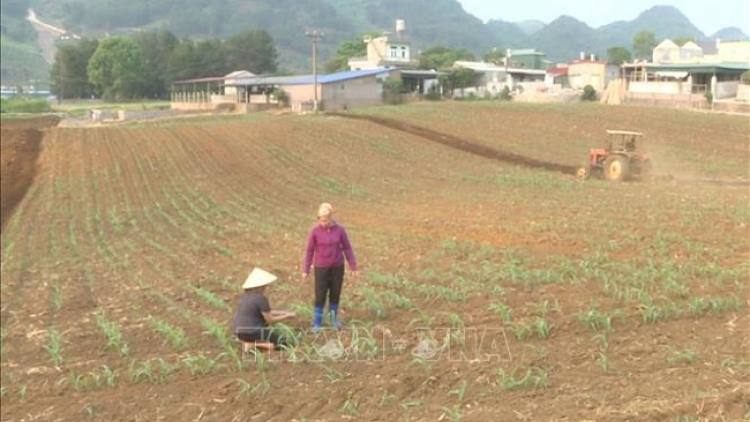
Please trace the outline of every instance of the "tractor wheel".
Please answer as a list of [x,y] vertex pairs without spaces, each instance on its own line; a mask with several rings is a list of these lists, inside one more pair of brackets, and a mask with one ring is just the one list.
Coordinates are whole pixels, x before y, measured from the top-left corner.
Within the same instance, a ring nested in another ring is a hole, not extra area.
[[576,180],[580,181],[584,181],[588,179],[589,178],[591,174],[590,167],[587,165],[583,165],[579,167],[576,170],[575,177],[576,175]]
[[604,167],[604,177],[610,181],[622,181],[628,178],[629,174],[629,162],[627,157],[616,155],[611,155],[606,161]]

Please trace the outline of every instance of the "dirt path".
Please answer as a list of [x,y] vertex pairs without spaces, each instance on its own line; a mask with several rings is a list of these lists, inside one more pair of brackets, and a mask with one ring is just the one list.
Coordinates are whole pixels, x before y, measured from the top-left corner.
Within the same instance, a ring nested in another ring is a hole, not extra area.
[[70,33],[63,28],[57,27],[41,21],[37,16],[33,9],[29,9],[28,12],[27,19],[32,25],[38,33],[38,42],[43,52],[43,56],[48,63],[53,64],[56,51],[56,41],[62,36],[67,34],[69,36],[76,39],[80,39],[80,36]]

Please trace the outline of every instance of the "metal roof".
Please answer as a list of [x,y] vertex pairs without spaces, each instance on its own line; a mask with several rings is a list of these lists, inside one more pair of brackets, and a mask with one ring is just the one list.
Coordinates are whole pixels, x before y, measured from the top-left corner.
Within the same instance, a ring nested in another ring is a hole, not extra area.
[[[326,75],[317,75],[317,83],[322,84],[335,83],[358,78],[377,75],[385,73],[389,73],[395,70],[394,68],[378,68],[374,69],[345,71]],[[315,83],[315,77],[312,75],[304,75],[306,76],[289,77],[284,81],[279,83],[285,85],[306,85]]]
[[664,63],[660,64],[646,63],[644,65],[648,71],[678,71],[689,72],[695,74],[731,73],[741,73],[750,69],[750,63],[736,62],[719,62],[715,63]]
[[402,69],[400,72],[402,76],[425,76],[423,77],[433,76],[448,75],[448,72],[437,71],[433,70],[412,70]]

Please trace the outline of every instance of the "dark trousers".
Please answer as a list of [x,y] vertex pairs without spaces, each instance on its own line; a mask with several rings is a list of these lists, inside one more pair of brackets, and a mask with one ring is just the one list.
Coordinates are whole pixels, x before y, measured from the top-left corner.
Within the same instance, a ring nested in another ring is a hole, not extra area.
[[344,275],[344,265],[332,268],[321,268],[315,267],[314,271],[315,281],[315,308],[324,308],[327,294],[329,305],[338,305],[343,285]]
[[237,337],[242,341],[249,342],[259,342],[266,341],[272,343],[277,346],[287,346],[289,342],[284,338],[280,336],[276,333],[269,329],[262,329],[253,333],[249,333],[241,332],[237,333]]

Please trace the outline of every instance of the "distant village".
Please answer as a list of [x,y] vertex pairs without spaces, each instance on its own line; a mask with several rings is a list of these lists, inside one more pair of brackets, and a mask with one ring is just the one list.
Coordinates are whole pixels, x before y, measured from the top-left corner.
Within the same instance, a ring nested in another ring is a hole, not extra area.
[[[549,63],[544,52],[532,48],[507,50],[501,63],[456,61],[452,67],[470,69],[476,73],[476,83],[451,92],[452,98],[495,98],[505,90],[516,101],[545,102],[564,102],[576,100],[587,85],[596,91],[598,100],[610,104],[628,103],[661,105],[689,108],[704,108],[715,103],[731,109],[750,110],[750,86],[741,84],[741,75],[750,69],[750,41],[719,41],[701,44],[688,42],[681,46],[666,38],[654,48],[651,60],[615,65],[586,52],[568,63]],[[408,96],[419,99],[441,88],[439,82],[442,72],[435,70],[420,70],[403,20],[396,20],[395,32],[362,39],[368,49],[365,57],[351,57],[348,62],[350,70],[333,74],[278,77],[263,77],[241,70],[222,76],[181,81],[174,88],[172,96],[173,108],[214,108],[217,103],[230,102],[249,110],[276,102],[269,93],[279,89],[284,91],[284,100],[296,111],[313,110],[336,110],[383,103],[383,82],[389,78],[400,78]]]

